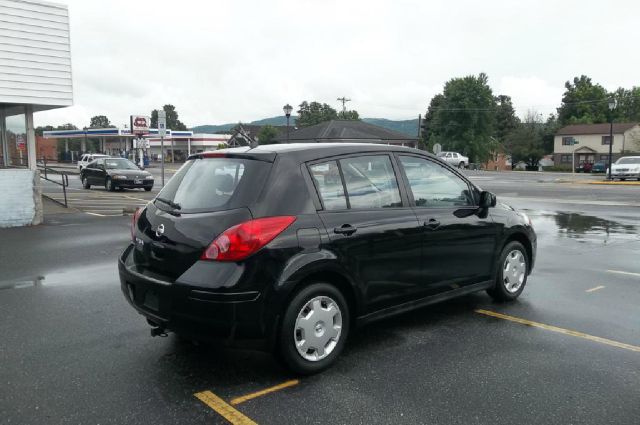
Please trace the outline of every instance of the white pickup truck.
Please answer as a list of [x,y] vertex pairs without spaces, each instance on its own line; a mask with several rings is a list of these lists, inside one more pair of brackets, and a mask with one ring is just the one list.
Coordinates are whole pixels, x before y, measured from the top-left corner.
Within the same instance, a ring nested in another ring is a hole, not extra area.
[[460,154],[456,152],[440,152],[437,156],[442,160],[447,163],[453,166],[460,168],[466,168],[469,164],[469,158]]

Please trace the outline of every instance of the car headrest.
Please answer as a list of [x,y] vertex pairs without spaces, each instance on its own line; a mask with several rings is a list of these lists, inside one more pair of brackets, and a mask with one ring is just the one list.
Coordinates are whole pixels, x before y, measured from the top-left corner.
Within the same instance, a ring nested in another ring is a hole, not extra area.
[[215,175],[213,180],[213,184],[216,189],[222,192],[232,192],[234,189],[234,180],[232,176],[228,174],[221,174],[219,175]]

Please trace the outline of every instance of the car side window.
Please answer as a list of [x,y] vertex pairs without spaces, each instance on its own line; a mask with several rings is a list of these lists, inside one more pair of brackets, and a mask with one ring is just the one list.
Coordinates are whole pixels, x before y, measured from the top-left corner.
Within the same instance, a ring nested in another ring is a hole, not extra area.
[[335,160],[326,162],[314,164],[309,167],[311,175],[325,210],[341,210],[347,208],[346,198],[339,169]]
[[421,207],[457,207],[470,206],[475,204],[468,184],[462,179],[454,173],[445,167],[435,162],[423,158],[401,155],[399,158],[408,181],[416,206]]
[[344,177],[350,208],[355,209],[385,208],[398,207],[402,206],[399,189],[390,158],[386,155],[370,155],[340,159],[340,166]]
[[94,168],[96,167],[96,163],[94,160],[93,162],[89,162],[86,166],[86,168]]

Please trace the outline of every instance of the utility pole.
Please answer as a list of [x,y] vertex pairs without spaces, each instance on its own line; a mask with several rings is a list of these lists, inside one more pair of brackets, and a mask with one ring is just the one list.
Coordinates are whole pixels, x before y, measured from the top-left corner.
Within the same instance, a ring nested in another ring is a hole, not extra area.
[[348,98],[347,98],[343,96],[343,97],[336,99],[342,103],[342,118],[344,119],[346,116],[346,102],[350,102],[352,100]]

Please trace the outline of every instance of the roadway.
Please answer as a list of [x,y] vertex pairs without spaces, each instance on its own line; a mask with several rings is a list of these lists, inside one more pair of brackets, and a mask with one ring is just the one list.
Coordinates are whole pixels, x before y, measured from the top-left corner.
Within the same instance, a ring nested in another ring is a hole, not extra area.
[[[120,292],[115,259],[130,240],[128,217],[99,217],[81,213],[48,217],[46,224],[36,227],[0,230],[2,275],[0,282],[0,419],[7,424],[77,423],[140,424],[223,424],[225,414],[237,423],[371,423],[505,424],[524,423],[637,424],[640,413],[640,248],[638,208],[625,203],[637,201],[637,189],[552,183],[531,183],[515,174],[493,177],[495,173],[479,173],[471,178],[529,213],[539,236],[537,263],[522,296],[516,303],[495,303],[483,292],[376,323],[354,333],[336,366],[321,374],[301,379],[284,370],[267,354],[188,344],[173,337],[151,339],[145,320],[131,309]],[[580,190],[594,190],[595,202],[570,204],[562,201],[591,199]]]

